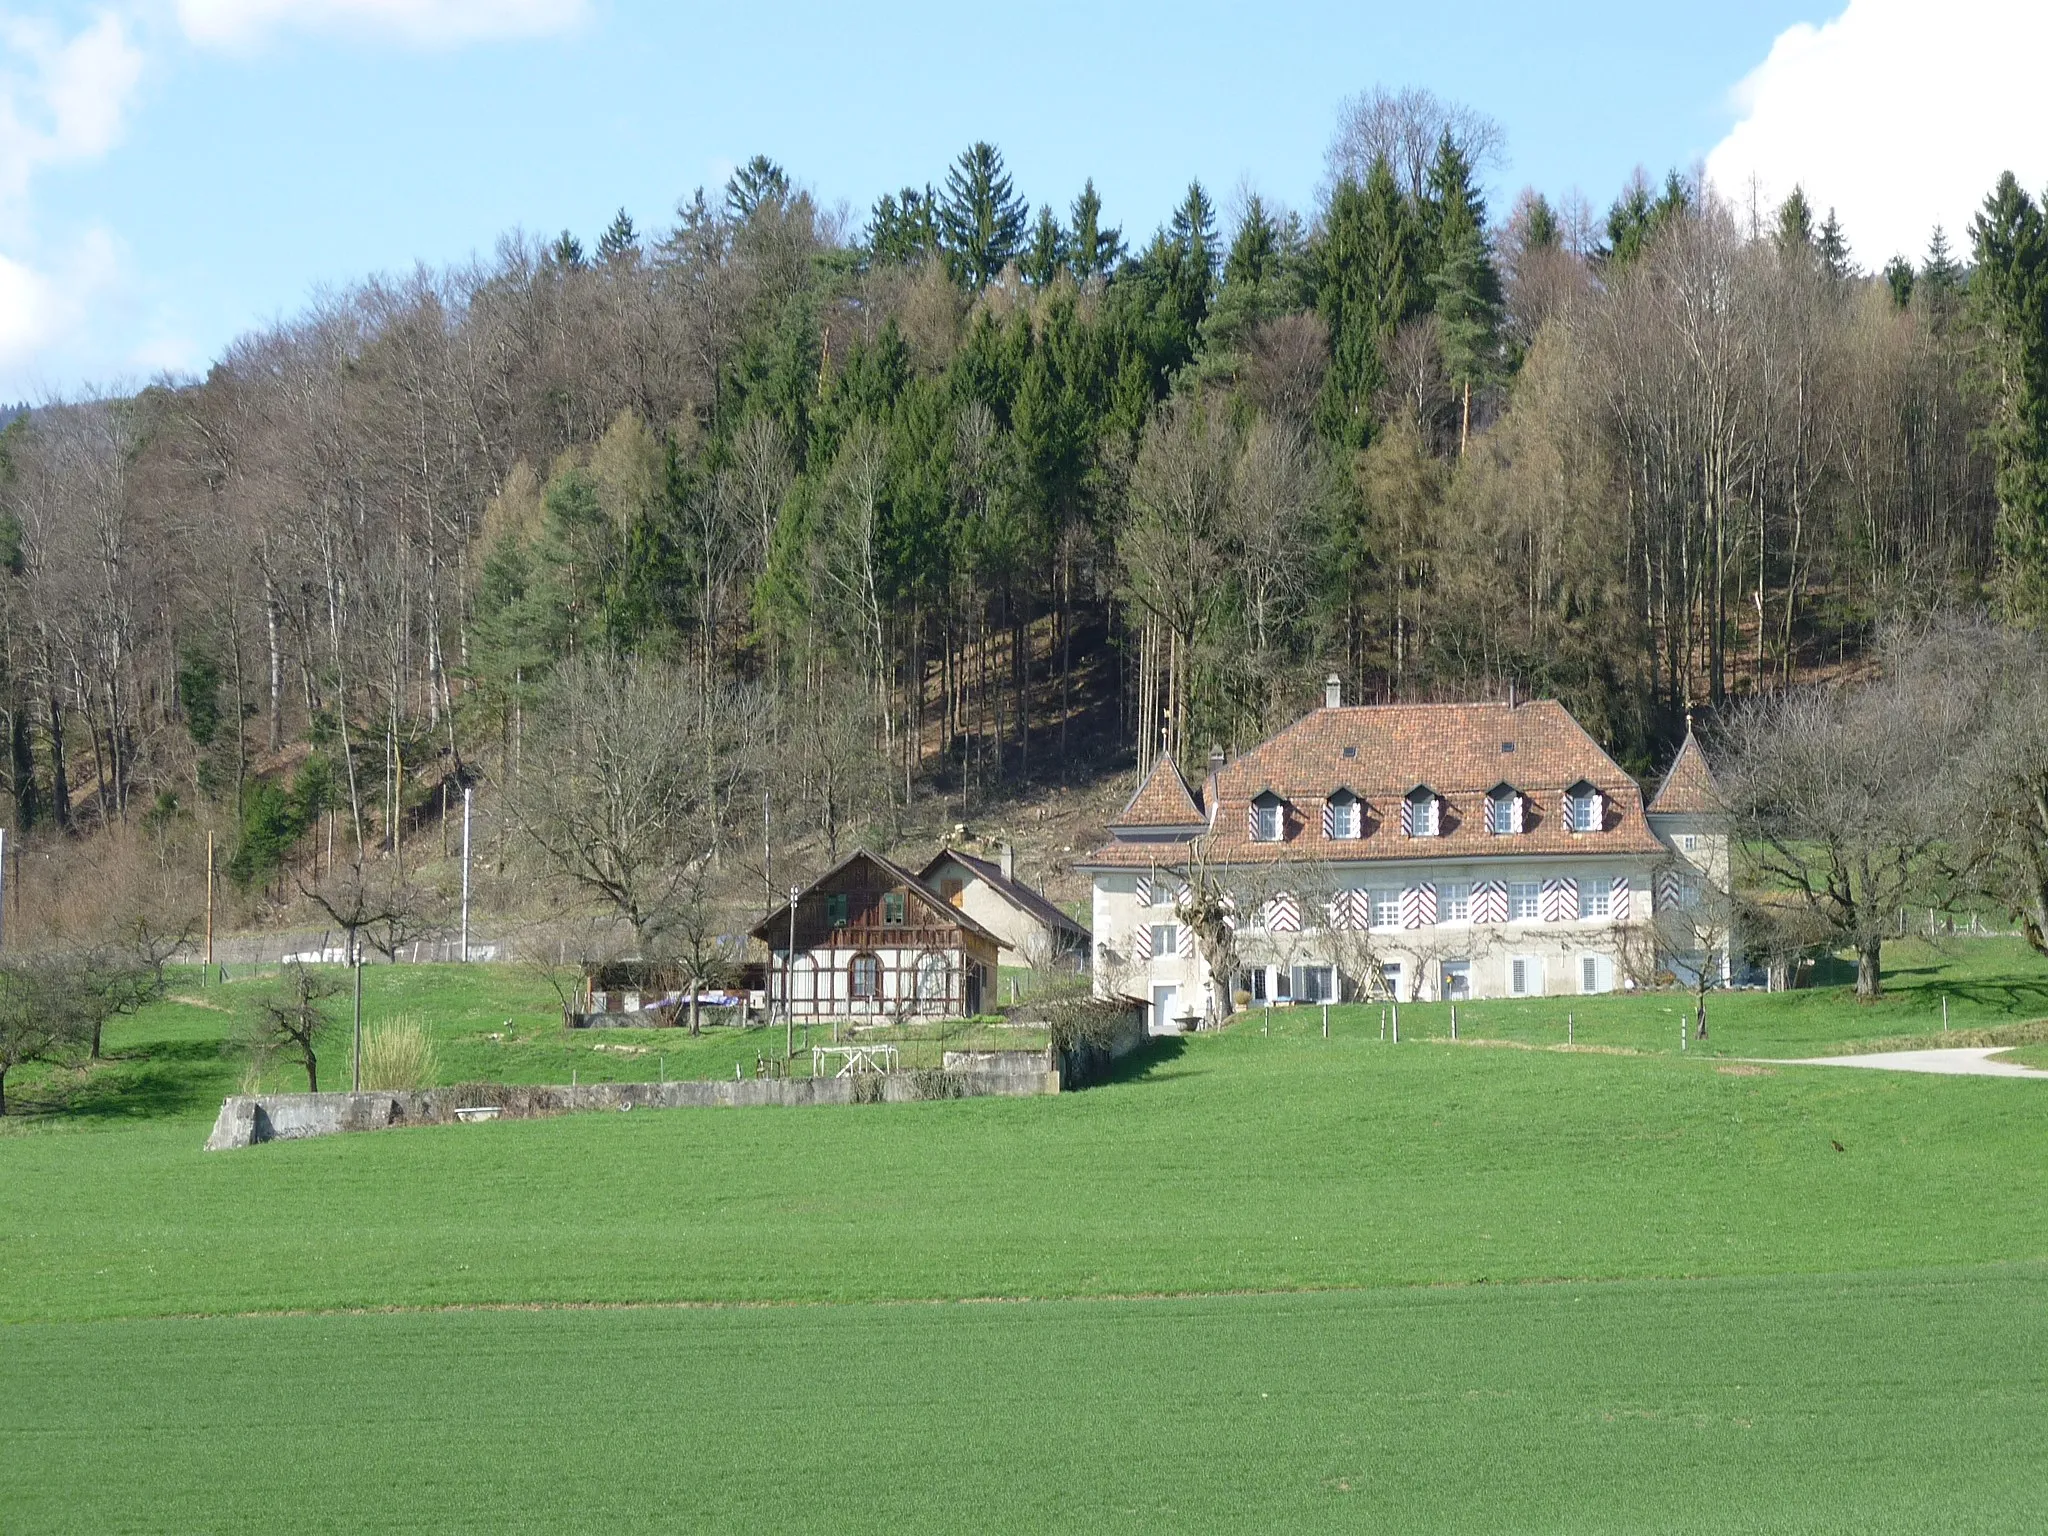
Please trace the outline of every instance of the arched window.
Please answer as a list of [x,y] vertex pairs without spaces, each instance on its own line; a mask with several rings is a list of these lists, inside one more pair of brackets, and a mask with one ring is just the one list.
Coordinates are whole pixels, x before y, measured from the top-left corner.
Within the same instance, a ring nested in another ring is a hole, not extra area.
[[881,995],[881,962],[875,954],[862,952],[854,955],[849,962],[849,996],[852,1001],[878,1001]]

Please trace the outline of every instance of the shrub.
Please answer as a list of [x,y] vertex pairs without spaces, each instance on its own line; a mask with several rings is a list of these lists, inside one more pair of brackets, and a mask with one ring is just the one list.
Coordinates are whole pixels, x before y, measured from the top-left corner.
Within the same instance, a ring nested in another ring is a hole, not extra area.
[[434,1044],[424,1025],[417,1018],[403,1016],[366,1030],[363,1046],[363,1087],[371,1090],[414,1090],[432,1087],[438,1074],[438,1060]]

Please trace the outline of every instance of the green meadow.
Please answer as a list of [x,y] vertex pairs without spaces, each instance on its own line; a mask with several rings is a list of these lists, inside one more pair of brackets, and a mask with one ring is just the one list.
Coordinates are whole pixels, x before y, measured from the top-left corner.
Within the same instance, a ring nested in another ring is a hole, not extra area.
[[[1662,995],[1462,1005],[1402,1007],[1400,1044],[1379,1007],[1249,1013],[1223,1033],[1154,1044],[1105,1086],[1049,1099],[569,1116],[200,1151],[211,1116],[243,1071],[220,1043],[263,979],[175,983],[173,998],[110,1030],[108,1063],[13,1083],[0,1162],[0,1442],[12,1451],[0,1529],[874,1529],[2014,1531],[2037,1529],[2048,1456],[2032,1428],[2048,1405],[2048,1084],[1759,1063],[1904,1042],[2009,1044],[2039,1060],[2048,971],[2014,943],[1894,946],[1886,1001],[1861,1006],[1839,988],[1711,999],[1709,1039],[1678,1042],[1683,998]],[[781,1042],[760,1030],[566,1037],[546,983],[509,970],[381,966],[365,973],[366,1018],[411,1014],[431,1024],[447,1078],[726,1076]],[[323,1056],[323,1084],[346,1085],[342,1031]]]

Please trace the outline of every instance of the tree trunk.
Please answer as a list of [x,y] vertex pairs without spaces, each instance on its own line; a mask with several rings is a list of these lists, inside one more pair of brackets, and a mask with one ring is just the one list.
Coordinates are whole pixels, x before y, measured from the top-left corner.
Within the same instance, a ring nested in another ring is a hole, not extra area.
[[1874,1000],[1881,996],[1881,938],[1873,936],[1865,940],[1859,948],[1856,994],[1859,999]]

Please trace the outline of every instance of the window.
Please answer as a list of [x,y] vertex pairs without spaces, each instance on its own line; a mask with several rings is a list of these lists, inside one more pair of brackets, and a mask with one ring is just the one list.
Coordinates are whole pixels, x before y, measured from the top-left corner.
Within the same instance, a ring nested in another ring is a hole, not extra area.
[[1688,852],[1696,851],[1697,839],[1694,834],[1683,834],[1678,840],[1682,850]]
[[919,1000],[939,1002],[946,1000],[950,992],[950,965],[946,955],[929,953],[919,959],[916,981]]
[[1442,962],[1440,994],[1441,1000],[1453,1002],[1467,1000],[1470,996],[1470,961],[1466,959],[1450,959]]
[[884,892],[883,901],[883,920],[886,925],[899,926],[905,923],[907,912],[907,900],[906,893],[899,891]]
[[1320,965],[1302,965],[1294,968],[1294,1002],[1311,1004],[1335,1001],[1334,973],[1332,967]]
[[1248,974],[1249,985],[1245,988],[1254,1002],[1263,1003],[1268,1000],[1267,971],[1263,966],[1251,970]]
[[1358,799],[1347,792],[1340,792],[1330,798],[1327,806],[1328,814],[1326,820],[1329,836],[1334,839],[1357,839],[1361,834],[1361,809]]
[[878,957],[868,953],[854,955],[849,964],[849,997],[855,1001],[876,1001],[881,996],[881,965]]
[[1604,876],[1581,877],[1578,886],[1578,915],[1581,920],[1609,918],[1612,910],[1612,881]]
[[1521,830],[1520,795],[1512,789],[1502,788],[1491,793],[1488,798],[1487,821],[1489,833],[1496,836],[1513,835]]
[[1700,880],[1696,875],[1682,874],[1677,879],[1676,905],[1685,910],[1694,910],[1701,904],[1702,888]]
[[1542,990],[1542,977],[1541,962],[1533,957],[1511,957],[1508,963],[1508,988],[1510,995],[1520,997],[1540,995]]
[[1398,1002],[1402,997],[1402,966],[1399,962],[1384,963],[1381,968],[1382,975],[1389,997]]
[[1469,882],[1448,882],[1439,885],[1439,897],[1438,918],[1440,923],[1465,923],[1470,921],[1471,895],[1471,886]]
[[848,896],[842,894],[828,894],[825,899],[826,914],[829,925],[834,928],[842,928],[848,926]]
[[1540,920],[1541,885],[1537,882],[1510,882],[1508,886],[1509,910],[1509,920],[1515,922],[1532,922]]
[[1439,832],[1438,800],[1434,792],[1424,788],[1416,788],[1405,798],[1403,809],[1403,824],[1405,835],[1412,837],[1435,837]]
[[1599,791],[1588,784],[1574,788],[1566,797],[1567,826],[1570,831],[1580,833],[1597,832],[1602,828],[1601,799]]
[[1254,802],[1252,809],[1252,834],[1255,841],[1274,842],[1281,840],[1283,825],[1283,805],[1277,798],[1267,797]]
[[1373,889],[1368,893],[1370,905],[1370,924],[1373,929],[1395,929],[1401,926],[1401,892],[1394,888]]
[[964,891],[964,881],[960,879],[945,879],[940,882],[939,888],[942,899],[948,904],[956,908],[962,907]]
[[1153,925],[1152,930],[1152,953],[1155,958],[1167,958],[1178,954],[1178,926],[1171,923]]
[[1177,887],[1174,882],[1163,877],[1155,877],[1149,887],[1151,904],[1155,907],[1170,908],[1175,907],[1177,896]]
[[1581,957],[1580,973],[1581,991],[1587,994],[1605,993],[1612,990],[1612,962],[1607,956],[1585,955]]

